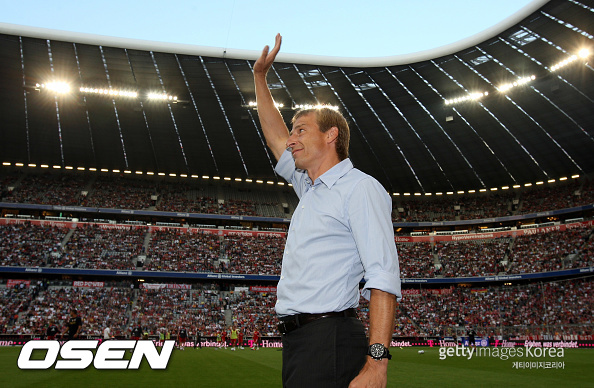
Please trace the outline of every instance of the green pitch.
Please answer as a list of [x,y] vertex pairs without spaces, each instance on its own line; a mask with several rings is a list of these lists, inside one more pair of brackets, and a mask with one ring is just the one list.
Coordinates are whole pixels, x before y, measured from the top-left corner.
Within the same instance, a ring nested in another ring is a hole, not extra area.
[[[228,388],[233,387],[281,387],[281,351],[276,349],[244,350],[187,349],[183,351],[174,350],[166,370],[151,370],[145,360],[139,370],[124,370],[116,371],[96,370],[92,366],[83,371],[39,370],[18,370],[17,363],[20,347],[0,348],[0,369],[2,373],[0,386],[8,388],[17,387],[126,387],[183,387],[187,386]],[[390,365],[387,387],[594,387],[594,349],[566,349],[563,357],[551,358],[547,357],[535,358],[525,357],[503,360],[498,357],[450,357],[440,360],[438,348],[390,348],[393,355]],[[547,362],[563,362],[564,368],[516,369],[513,363],[526,361]],[[418,354],[419,350],[424,350],[425,354]]]

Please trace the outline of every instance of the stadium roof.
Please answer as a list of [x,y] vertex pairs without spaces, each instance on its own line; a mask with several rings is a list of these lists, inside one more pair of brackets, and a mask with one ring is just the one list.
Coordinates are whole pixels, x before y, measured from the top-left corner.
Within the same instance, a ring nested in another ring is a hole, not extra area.
[[[594,5],[592,1],[551,1],[489,31],[494,35],[470,39],[449,49],[406,59],[393,57],[390,62],[346,63],[327,58],[279,56],[269,77],[272,93],[288,122],[296,105],[326,103],[338,106],[351,124],[351,158],[357,167],[379,179],[390,192],[430,193],[498,188],[594,172],[594,70],[592,66]],[[251,68],[256,52],[193,52],[189,47],[132,41],[43,30],[2,25],[0,31],[0,101],[2,162],[80,168],[91,168],[137,172],[279,180],[273,171],[274,161],[263,140],[255,110],[248,104],[255,98]],[[51,82],[66,81],[72,89],[69,94],[55,94]],[[112,89],[139,93],[136,97],[96,93]],[[149,93],[173,97],[149,99]]]

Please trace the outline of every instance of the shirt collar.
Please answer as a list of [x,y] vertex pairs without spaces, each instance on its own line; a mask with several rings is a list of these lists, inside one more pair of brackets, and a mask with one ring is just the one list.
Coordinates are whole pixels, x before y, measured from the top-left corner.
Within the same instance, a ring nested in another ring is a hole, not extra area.
[[319,177],[318,179],[323,183],[330,189],[338,180],[352,169],[354,168],[352,163],[348,157],[331,168]]

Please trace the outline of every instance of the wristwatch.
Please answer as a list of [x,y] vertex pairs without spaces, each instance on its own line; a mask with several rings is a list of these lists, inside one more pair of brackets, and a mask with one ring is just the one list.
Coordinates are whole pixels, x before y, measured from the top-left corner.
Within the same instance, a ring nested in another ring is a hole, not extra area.
[[391,354],[389,353],[389,349],[384,346],[383,344],[379,343],[375,343],[369,346],[367,355],[371,356],[374,359],[378,361],[385,358],[389,360],[392,358]]

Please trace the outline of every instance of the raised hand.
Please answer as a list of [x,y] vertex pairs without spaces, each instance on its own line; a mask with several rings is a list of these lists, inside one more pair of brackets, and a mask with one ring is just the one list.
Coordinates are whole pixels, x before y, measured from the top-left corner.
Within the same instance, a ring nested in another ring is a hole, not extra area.
[[264,48],[261,55],[255,63],[253,68],[254,74],[261,74],[266,75],[266,74],[272,65],[280,49],[282,41],[282,37],[280,33],[276,35],[274,48],[269,53],[269,47],[267,44]]

